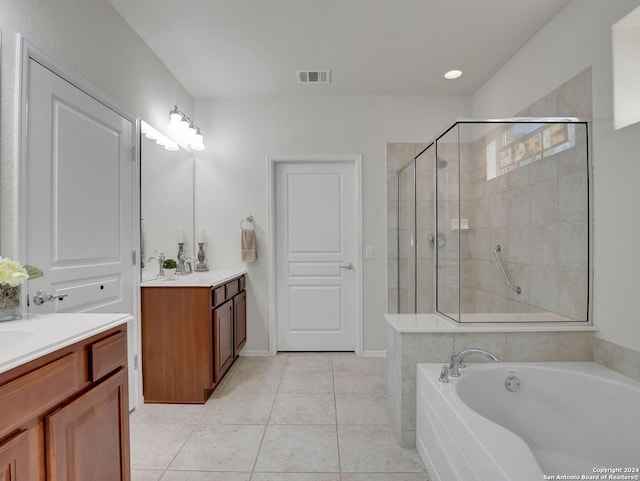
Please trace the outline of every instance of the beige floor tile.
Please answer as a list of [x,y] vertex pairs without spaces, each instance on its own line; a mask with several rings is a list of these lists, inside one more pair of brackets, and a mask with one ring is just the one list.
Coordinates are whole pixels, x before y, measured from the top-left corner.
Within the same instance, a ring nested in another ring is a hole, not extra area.
[[274,356],[265,356],[247,357],[241,356],[238,362],[236,362],[238,369],[263,369],[284,370],[289,355],[285,353]]
[[288,370],[311,370],[328,371],[332,370],[332,359],[330,355],[324,354],[297,354],[289,354],[285,369]]
[[386,391],[386,359],[357,356],[347,353],[286,353],[271,357],[240,357],[206,405],[200,406],[178,405],[146,405],[131,414],[132,481],[429,481],[416,450],[401,448],[387,426]]
[[338,371],[334,372],[334,380],[336,393],[366,393],[381,394],[386,392],[386,374],[379,372]]
[[336,424],[336,414],[334,394],[279,394],[276,398],[270,418],[268,423],[275,424]]
[[389,425],[389,418],[386,394],[352,394],[340,393],[336,395],[336,403],[337,421],[339,425]]
[[162,478],[161,481],[250,481],[251,473],[214,472],[196,471],[167,471]]
[[131,423],[130,428],[131,469],[149,470],[166,469],[176,454],[180,449],[194,429],[194,425],[179,424],[139,423]]
[[255,467],[255,472],[268,473],[278,472],[303,473],[310,473],[314,472],[324,473],[339,472],[338,447],[335,426],[306,426],[268,425]]
[[212,397],[220,397],[232,393],[270,394],[275,394],[281,381],[282,375],[282,370],[268,370],[264,371],[254,368],[242,370],[238,369],[227,381],[214,392]]
[[332,359],[334,371],[367,371],[384,372],[387,367],[387,361],[386,357],[358,356],[354,354],[340,353],[338,354],[333,354]]
[[133,423],[167,423],[190,424],[198,424],[206,411],[204,405],[172,404],[144,404],[133,413],[136,414],[129,419]]
[[254,473],[250,481],[340,481],[340,473],[312,473],[314,474],[306,473]]
[[209,399],[205,406],[205,413],[201,419],[201,423],[208,424],[267,424],[272,409],[275,396],[274,394],[249,394],[232,392],[232,393]]
[[424,472],[425,468],[415,448],[402,448],[391,432],[389,428],[381,426],[339,426],[338,431],[340,450],[341,472],[370,473],[391,473]]
[[302,394],[323,393],[334,393],[333,374],[329,371],[304,371],[286,370],[283,375],[279,390],[279,393],[298,393]]
[[342,481],[429,481],[428,473],[386,473],[382,474],[368,473],[344,473],[342,476]]
[[195,429],[169,467],[172,470],[226,471],[250,472],[253,467],[265,427],[261,425],[222,425],[200,424]]
[[135,470],[135,469],[131,471],[131,481],[159,481],[163,473],[163,470]]

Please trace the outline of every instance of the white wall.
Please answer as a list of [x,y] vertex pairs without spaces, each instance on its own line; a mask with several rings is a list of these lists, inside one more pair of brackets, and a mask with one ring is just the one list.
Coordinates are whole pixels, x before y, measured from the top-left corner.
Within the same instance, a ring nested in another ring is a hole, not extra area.
[[640,0],[573,0],[473,96],[474,117],[500,117],[511,116],[586,68],[592,65],[593,85],[593,102],[594,228],[594,323],[600,330],[599,334],[603,339],[640,351],[640,322],[638,296],[640,261],[638,250],[640,235],[640,222],[638,218],[640,166],[638,154],[640,123],[615,131],[613,127],[613,84],[611,26],[640,4]]
[[240,221],[246,214],[252,214],[256,220],[258,240],[258,259],[255,264],[245,264],[249,274],[248,295],[248,350],[265,352],[268,348],[268,297],[267,245],[268,235],[267,154],[362,154],[363,216],[363,245],[375,247],[375,259],[363,260],[364,272],[363,297],[364,337],[364,351],[386,350],[385,327],[387,267],[386,244],[386,142],[428,141],[456,118],[471,114],[471,96],[325,96],[310,97],[195,100],[195,115],[204,134],[207,150],[198,154],[196,170],[196,229],[206,228],[209,240],[208,252],[210,268],[243,268],[239,253]]
[[0,15],[0,28],[2,32],[1,97],[0,217],[1,229],[0,244],[2,255],[12,256],[14,252],[13,239],[16,222],[14,218],[14,163],[16,90],[17,46],[16,34],[21,33],[26,39],[100,89],[132,114],[140,116],[159,130],[166,130],[169,110],[176,104],[187,112],[191,111],[193,102],[191,97],[153,53],[106,0],[2,0]]

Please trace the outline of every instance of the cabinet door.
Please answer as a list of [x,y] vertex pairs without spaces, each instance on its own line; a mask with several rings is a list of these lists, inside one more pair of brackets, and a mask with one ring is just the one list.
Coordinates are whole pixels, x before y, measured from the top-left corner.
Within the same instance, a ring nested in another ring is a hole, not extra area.
[[130,477],[127,369],[124,368],[46,418],[46,443],[47,481],[129,481]]
[[213,324],[214,330],[213,335],[214,357],[214,382],[219,382],[223,375],[229,368],[233,362],[234,358],[233,321],[233,300],[230,300],[213,310]]
[[0,444],[0,481],[31,481],[29,461],[29,440],[27,430],[22,430],[10,437]]
[[235,344],[234,349],[234,357],[238,356],[240,351],[246,342],[246,291],[241,291],[234,299],[234,340]]

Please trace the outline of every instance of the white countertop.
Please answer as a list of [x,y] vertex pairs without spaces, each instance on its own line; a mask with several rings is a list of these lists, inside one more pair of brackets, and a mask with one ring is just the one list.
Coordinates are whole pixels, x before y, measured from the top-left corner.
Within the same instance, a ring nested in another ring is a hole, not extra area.
[[207,272],[198,272],[186,275],[176,275],[175,279],[169,280],[163,277],[158,277],[148,280],[143,280],[140,284],[141,287],[210,287],[224,283],[229,280],[247,273],[243,270],[212,270]]
[[0,322],[0,374],[49,353],[100,333],[127,322],[133,318],[128,314],[60,313],[58,314],[47,314],[30,317],[26,314],[23,320]]
[[516,322],[458,323],[434,314],[384,314],[386,321],[399,333],[446,333],[469,332],[556,332],[579,331],[597,331],[597,327],[581,322]]

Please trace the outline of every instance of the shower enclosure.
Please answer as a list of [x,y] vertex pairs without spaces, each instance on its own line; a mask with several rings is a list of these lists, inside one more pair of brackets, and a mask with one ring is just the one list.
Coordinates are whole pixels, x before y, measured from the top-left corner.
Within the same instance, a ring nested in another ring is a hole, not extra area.
[[589,316],[590,278],[590,174],[588,122],[569,118],[519,118],[504,120],[457,121],[398,168],[390,178],[389,253],[390,313],[439,313],[459,322],[587,321]]

